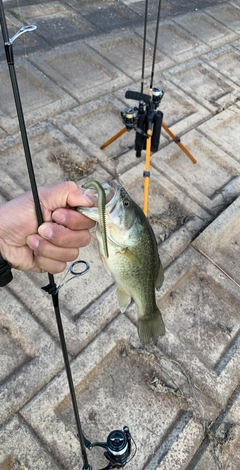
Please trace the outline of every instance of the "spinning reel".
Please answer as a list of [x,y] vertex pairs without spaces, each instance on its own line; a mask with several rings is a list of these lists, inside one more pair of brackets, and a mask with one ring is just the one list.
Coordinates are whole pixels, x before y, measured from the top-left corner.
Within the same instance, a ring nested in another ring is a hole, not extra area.
[[[104,455],[109,462],[107,466],[100,470],[106,470],[110,469],[123,467],[135,456],[136,452],[136,445],[131,435],[128,427],[124,425],[123,430],[115,430],[110,433],[107,438],[107,442],[98,442],[92,443],[85,438],[84,439],[85,445],[88,449],[92,449],[94,447],[101,447],[105,449]],[[132,450],[131,441],[133,441],[135,447],[133,453]]]
[[122,120],[128,132],[129,131],[134,128],[136,132],[135,143],[136,157],[141,158],[141,151],[146,149],[146,139],[148,135],[147,131],[149,127],[152,128],[151,143],[151,151],[156,152],[159,146],[163,115],[161,111],[156,111],[165,92],[160,87],[153,87],[150,95],[133,91],[128,91],[124,94],[127,99],[131,99],[139,101],[139,108],[135,107],[132,109],[127,108],[121,112]]

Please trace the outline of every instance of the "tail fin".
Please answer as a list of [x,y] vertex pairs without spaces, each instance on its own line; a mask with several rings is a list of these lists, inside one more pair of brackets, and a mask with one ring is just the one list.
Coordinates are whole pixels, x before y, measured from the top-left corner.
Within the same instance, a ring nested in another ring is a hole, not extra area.
[[159,309],[158,308],[150,318],[146,318],[142,317],[138,319],[138,331],[139,337],[142,343],[145,344],[149,343],[150,339],[151,338],[155,339],[159,336],[163,336],[165,333],[165,326]]

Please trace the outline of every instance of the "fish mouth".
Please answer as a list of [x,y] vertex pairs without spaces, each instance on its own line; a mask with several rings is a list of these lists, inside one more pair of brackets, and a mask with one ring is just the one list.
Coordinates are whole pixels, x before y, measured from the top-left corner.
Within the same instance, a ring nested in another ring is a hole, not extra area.
[[[120,194],[120,188],[117,183],[112,180],[108,180],[107,182],[101,184],[104,190],[106,197],[106,204],[105,209],[106,215],[110,214],[115,208],[119,200]],[[93,202],[93,207],[79,206],[78,205],[77,209],[84,214],[90,216],[99,211],[98,210],[98,194],[97,190],[93,187],[84,190],[84,194],[90,197]]]

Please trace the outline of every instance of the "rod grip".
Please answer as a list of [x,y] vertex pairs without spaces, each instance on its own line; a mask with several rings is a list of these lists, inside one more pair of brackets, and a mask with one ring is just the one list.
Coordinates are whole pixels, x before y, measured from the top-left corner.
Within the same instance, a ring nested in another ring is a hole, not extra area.
[[141,151],[146,148],[146,136],[143,134],[146,134],[147,130],[147,124],[146,117],[146,113],[144,113],[139,115],[137,123],[137,127],[139,130],[140,131],[136,130],[135,144],[136,156],[136,157],[140,158],[141,156]]
[[4,287],[5,286],[12,281],[13,277],[12,275],[11,268],[8,262],[2,258],[1,254],[0,257],[0,287]]
[[125,98],[134,100],[139,101],[144,101],[144,103],[149,104],[150,100],[151,100],[151,96],[146,94],[133,91],[129,90],[125,92]]
[[154,116],[153,123],[153,131],[151,143],[151,151],[153,152],[157,152],[159,147],[161,130],[163,117],[163,113],[161,111],[157,111]]

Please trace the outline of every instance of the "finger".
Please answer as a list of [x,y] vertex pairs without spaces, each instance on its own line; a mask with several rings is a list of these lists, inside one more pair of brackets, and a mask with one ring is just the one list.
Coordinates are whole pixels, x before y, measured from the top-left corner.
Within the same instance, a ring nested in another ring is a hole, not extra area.
[[56,208],[69,206],[74,207],[80,205],[89,206],[93,205],[93,201],[87,196],[83,192],[73,181],[68,181],[54,186],[48,187],[39,188],[39,192],[41,197],[41,201],[43,205],[46,209],[54,211]]
[[74,210],[70,209],[62,208],[60,208],[55,210],[52,214],[52,219],[57,223],[61,225],[63,225],[73,230],[88,229],[94,227],[95,223],[95,222],[90,219],[82,214]]
[[75,231],[71,230],[64,226],[53,223],[44,223],[39,227],[38,232],[41,237],[47,240],[51,241],[52,244],[61,247],[77,248],[85,246],[89,244],[91,237],[89,230],[81,230]]
[[61,247],[57,246],[50,242],[36,235],[32,235],[28,237],[26,241],[29,247],[33,250],[35,257],[40,256],[49,259],[63,262],[74,261],[78,256],[79,251],[77,247]]
[[57,274],[63,272],[66,268],[66,263],[64,262],[54,260],[50,259],[40,256],[36,256],[35,259],[35,268],[32,269],[32,271],[37,272],[48,272],[51,274]]

